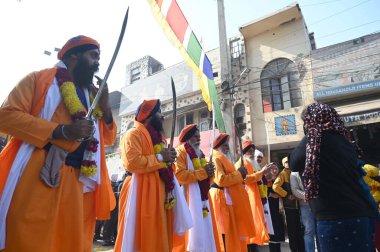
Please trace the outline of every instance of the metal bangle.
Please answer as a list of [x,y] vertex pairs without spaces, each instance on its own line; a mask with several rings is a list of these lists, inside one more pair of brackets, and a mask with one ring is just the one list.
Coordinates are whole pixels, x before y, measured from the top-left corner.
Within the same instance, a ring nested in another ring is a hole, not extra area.
[[68,140],[69,140],[69,139],[64,132],[64,129],[65,125],[62,125],[61,128],[61,133],[64,138]]

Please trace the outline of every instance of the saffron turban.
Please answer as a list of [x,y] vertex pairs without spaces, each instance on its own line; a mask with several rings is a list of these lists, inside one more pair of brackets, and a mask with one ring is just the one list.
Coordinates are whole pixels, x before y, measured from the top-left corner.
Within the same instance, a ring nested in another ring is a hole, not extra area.
[[213,148],[216,149],[229,140],[229,135],[224,133],[221,133],[215,140],[213,144]]
[[62,48],[58,53],[58,59],[61,60],[66,56],[77,53],[84,52],[88,50],[95,49],[99,49],[100,47],[99,43],[95,40],[89,37],[83,36],[84,35],[79,35],[68,40]]
[[253,142],[249,140],[250,141],[247,141],[243,142],[242,146],[243,150],[243,155],[251,148],[255,149],[255,146]]
[[191,125],[187,125],[181,132],[179,136],[179,141],[181,142],[185,142],[189,140],[195,134],[198,129],[197,125],[195,124],[189,124]]
[[160,101],[159,99],[155,99],[153,100],[144,100],[138,107],[135,114],[135,120],[139,122],[142,122],[159,111],[160,107]]

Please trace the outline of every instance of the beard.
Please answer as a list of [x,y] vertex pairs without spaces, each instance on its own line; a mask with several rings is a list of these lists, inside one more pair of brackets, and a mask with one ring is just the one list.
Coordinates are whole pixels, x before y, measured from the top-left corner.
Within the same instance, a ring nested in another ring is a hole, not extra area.
[[203,155],[202,154],[200,147],[200,143],[196,143],[194,144],[190,144],[199,158]]
[[74,83],[83,88],[89,88],[92,83],[93,78],[95,73],[98,71],[99,67],[97,64],[91,65],[82,57],[81,56],[78,60],[78,61],[73,70]]
[[156,113],[152,118],[152,119],[149,124],[158,132],[162,134],[164,133],[163,130],[163,125],[162,120],[159,116],[158,117]]
[[261,169],[260,165],[257,163],[255,159],[247,156],[245,156],[245,157],[252,166],[256,172],[260,171]]

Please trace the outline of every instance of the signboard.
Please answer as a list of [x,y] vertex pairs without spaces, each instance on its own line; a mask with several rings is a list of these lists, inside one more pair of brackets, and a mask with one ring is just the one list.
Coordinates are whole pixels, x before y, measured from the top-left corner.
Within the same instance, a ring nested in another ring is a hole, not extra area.
[[376,112],[372,112],[363,114],[356,115],[342,116],[342,119],[345,124],[348,124],[360,121],[365,121],[374,118],[379,118],[380,116],[380,111],[374,111]]
[[138,80],[129,85],[122,88],[122,95],[119,114],[121,116],[134,112],[144,99],[159,99],[163,101],[172,99],[171,82],[171,78],[172,76],[176,86],[177,96],[193,92],[199,89],[197,78],[195,78],[192,70],[184,63],[180,63],[168,68],[163,71],[159,72],[144,79]]
[[297,131],[295,121],[295,115],[293,114],[291,115],[290,115],[275,117],[275,128],[276,134],[277,136],[286,135],[290,135],[297,134]]
[[341,86],[333,88],[324,89],[319,91],[314,91],[314,98],[317,99],[346,94],[356,93],[359,92],[372,90],[380,88],[380,80],[373,80],[375,81],[370,81],[359,83],[348,85]]

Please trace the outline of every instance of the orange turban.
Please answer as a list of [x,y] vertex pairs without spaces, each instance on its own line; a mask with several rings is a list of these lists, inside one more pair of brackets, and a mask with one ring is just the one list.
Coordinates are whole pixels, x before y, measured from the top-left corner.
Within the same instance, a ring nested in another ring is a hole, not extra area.
[[254,148],[255,150],[255,146],[253,142],[249,140],[244,142],[243,142],[242,146],[243,150],[243,156],[250,148]]
[[159,111],[160,107],[160,101],[159,99],[156,99],[152,100],[144,100],[139,106],[136,111],[135,116],[135,120],[139,122],[142,122]]
[[197,125],[193,124],[189,124],[191,125],[187,125],[181,132],[179,136],[179,141],[181,142],[185,142],[191,138],[195,133],[198,129]]
[[215,140],[213,146],[214,150],[215,149],[219,147],[223,144],[229,140],[229,135],[224,133],[221,133]]
[[95,40],[89,37],[83,36],[84,35],[79,35],[68,40],[62,48],[58,53],[58,59],[61,60],[66,55],[70,55],[76,53],[82,52],[93,49],[99,49],[100,47],[99,43]]

